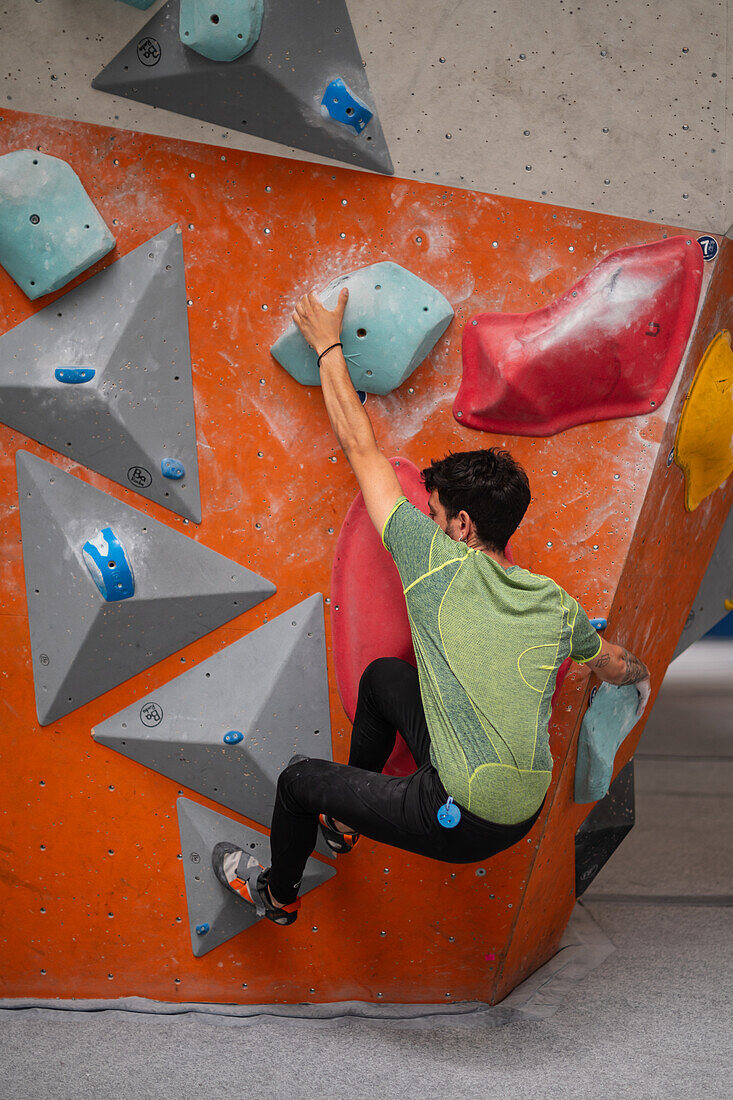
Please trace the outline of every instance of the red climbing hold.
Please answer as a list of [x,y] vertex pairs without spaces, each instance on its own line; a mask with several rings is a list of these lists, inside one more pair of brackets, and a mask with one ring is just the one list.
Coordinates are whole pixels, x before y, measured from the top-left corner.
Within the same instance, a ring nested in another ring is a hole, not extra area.
[[[360,492],[347,513],[336,546],[331,584],[332,612],[332,645],[337,685],[344,709],[351,721],[355,713],[359,683],[362,673],[373,660],[382,657],[397,657],[415,666],[416,662],[401,581],[396,566],[369,517]],[[405,496],[424,513],[428,515],[428,495],[418,469],[410,460],[398,457],[391,460]],[[405,742],[398,736],[396,746],[384,769],[385,774],[406,775],[416,771],[416,765]],[[513,563],[511,549],[508,545],[507,557]]]
[[546,307],[524,314],[482,314],[468,322],[463,333],[463,376],[453,412],[462,425],[494,433],[547,436],[582,423],[648,413],[664,401],[678,368],[692,328],[701,288],[703,256],[697,241],[680,236],[611,253],[560,298]]
[[[342,703],[349,719],[353,720],[361,675],[371,662],[380,657],[397,657],[416,665],[412,640],[400,577],[391,556],[382,544],[380,536],[369,517],[360,492],[348,511],[337,542],[332,573],[332,642],[336,679]],[[428,513],[428,496],[418,468],[408,460],[399,457],[391,460],[405,496],[424,513]],[[399,775],[410,774],[417,767],[404,741],[398,737],[396,746],[384,770],[388,774]]]

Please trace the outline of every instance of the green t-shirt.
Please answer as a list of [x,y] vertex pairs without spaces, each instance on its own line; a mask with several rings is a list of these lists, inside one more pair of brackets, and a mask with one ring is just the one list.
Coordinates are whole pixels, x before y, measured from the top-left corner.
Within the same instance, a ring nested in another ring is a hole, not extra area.
[[599,654],[602,642],[579,603],[551,579],[515,566],[505,569],[487,555],[452,539],[403,497],[397,501],[384,526],[382,538],[397,566],[402,582],[417,660],[421,694],[431,741],[431,759],[448,794],[466,810],[498,824],[515,824],[528,818],[539,808],[550,782],[552,767],[548,728],[557,669],[568,656],[579,662],[591,661]]

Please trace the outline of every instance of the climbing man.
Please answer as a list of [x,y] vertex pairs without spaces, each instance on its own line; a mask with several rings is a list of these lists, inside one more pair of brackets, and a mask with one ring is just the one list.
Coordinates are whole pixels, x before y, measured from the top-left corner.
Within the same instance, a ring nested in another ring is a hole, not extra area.
[[[369,418],[351,382],[339,337],[349,293],[344,289],[333,312],[326,309],[313,292],[299,300],[292,318],[318,356],[324,402],[334,432],[358,482],[369,515],[400,572],[418,667],[390,657],[371,663],[360,680],[348,765],[296,755],[279,777],[271,831],[271,867],[247,872],[248,856],[230,842],[217,843],[212,856],[214,870],[223,885],[277,924],[291,924],[297,917],[299,885],[320,829],[333,852],[349,853],[360,836],[451,864],[483,861],[522,840],[538,818],[552,776],[548,726],[557,670],[567,657],[590,666],[602,681],[637,685],[640,715],[650,695],[649,673],[643,662],[620,646],[600,638],[577,601],[552,580],[509,563],[505,549],[531,501],[527,474],[508,453],[495,448],[454,454],[432,462],[422,475],[429,494],[429,517],[407,502],[390,461],[379,450]],[[382,775],[399,730],[417,763],[416,773],[405,776]]]

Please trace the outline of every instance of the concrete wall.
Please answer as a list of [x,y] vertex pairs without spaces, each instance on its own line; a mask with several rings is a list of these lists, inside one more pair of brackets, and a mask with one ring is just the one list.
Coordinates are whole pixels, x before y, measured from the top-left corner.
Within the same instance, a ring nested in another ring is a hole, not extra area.
[[[730,118],[733,7],[724,0],[653,0],[640,6],[635,0],[440,0],[346,0],[398,176],[725,233],[733,218],[731,199]],[[318,158],[168,113],[91,90],[90,81],[161,5],[144,13],[115,0],[6,0],[0,13],[5,99],[9,107],[309,160]]]

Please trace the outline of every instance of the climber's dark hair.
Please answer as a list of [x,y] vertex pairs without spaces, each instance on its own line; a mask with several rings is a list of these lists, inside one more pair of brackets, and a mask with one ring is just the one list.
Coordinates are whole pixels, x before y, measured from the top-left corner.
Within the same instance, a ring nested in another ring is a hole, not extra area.
[[441,459],[435,459],[421,474],[428,492],[436,491],[449,519],[455,519],[461,511],[465,511],[474,522],[479,540],[489,549],[503,553],[509,540],[521,521],[529,505],[531,497],[528,478],[523,468],[508,452],[495,447],[482,450],[451,453]]

